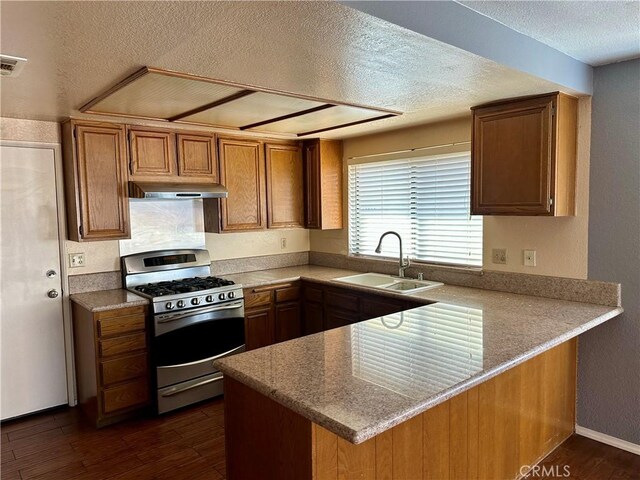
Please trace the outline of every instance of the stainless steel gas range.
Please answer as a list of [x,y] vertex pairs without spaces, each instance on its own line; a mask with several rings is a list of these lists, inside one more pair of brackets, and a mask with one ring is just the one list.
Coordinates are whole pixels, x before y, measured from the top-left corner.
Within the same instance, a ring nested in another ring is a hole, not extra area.
[[150,299],[152,305],[150,322],[152,363],[155,368],[158,413],[164,413],[223,393],[222,374],[213,365],[213,360],[244,351],[245,336],[244,327],[244,303],[242,286],[221,278],[211,277],[210,258],[207,250],[193,250],[182,249],[147,252],[126,256],[121,258],[124,286],[129,290]]

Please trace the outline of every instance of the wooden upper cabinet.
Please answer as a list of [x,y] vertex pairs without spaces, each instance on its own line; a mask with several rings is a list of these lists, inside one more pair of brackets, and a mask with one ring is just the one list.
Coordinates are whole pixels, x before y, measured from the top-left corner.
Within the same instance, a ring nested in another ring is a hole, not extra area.
[[185,177],[205,177],[210,178],[213,183],[218,183],[218,165],[216,159],[216,152],[215,137],[212,135],[188,134],[177,133],[178,170],[179,175]]
[[222,231],[244,231],[265,229],[266,224],[265,162],[262,142],[243,139],[219,138],[220,181],[228,190],[228,198],[220,199],[220,226]]
[[127,151],[125,139],[126,134],[124,125],[69,121],[62,124],[65,180],[65,188],[69,239],[76,241],[120,239],[130,238],[128,202],[126,190],[127,174]]
[[266,169],[267,215],[268,228],[281,228],[304,227],[304,210],[302,150],[299,145],[265,144]]
[[473,108],[472,165],[471,186],[472,214],[483,215],[534,215],[563,216],[575,214],[575,187],[577,120],[577,98],[556,92],[549,94],[497,102]]
[[218,166],[216,154],[215,135],[206,133],[188,132],[132,126],[128,131],[131,160],[130,165],[131,180],[148,181],[212,183],[218,183]]
[[131,153],[130,172],[133,179],[137,176],[172,176],[176,174],[175,145],[175,134],[169,131],[148,129],[130,128],[129,133],[129,140]]
[[342,142],[325,140],[311,140],[304,143],[304,180],[305,202],[305,227],[312,229],[343,229],[343,179]]

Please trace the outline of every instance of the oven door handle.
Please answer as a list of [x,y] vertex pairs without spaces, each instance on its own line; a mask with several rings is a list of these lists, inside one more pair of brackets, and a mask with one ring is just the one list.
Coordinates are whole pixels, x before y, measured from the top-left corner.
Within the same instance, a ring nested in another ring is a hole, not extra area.
[[176,388],[168,391],[161,394],[162,397],[168,397],[182,393],[192,389],[206,385],[215,382],[223,380],[222,376],[213,378],[202,381],[195,384],[191,385],[181,388]]
[[199,360],[194,361],[192,362],[174,365],[169,365],[157,366],[158,369],[163,369],[180,368],[189,366],[197,364],[210,362],[222,357],[228,356],[246,347],[244,344],[223,353],[218,354],[214,356]]
[[221,306],[212,306],[212,307],[195,311],[191,311],[179,314],[173,314],[166,318],[158,318],[157,323],[165,323],[196,315],[213,312],[236,309],[243,307],[243,301],[239,301],[232,304]]

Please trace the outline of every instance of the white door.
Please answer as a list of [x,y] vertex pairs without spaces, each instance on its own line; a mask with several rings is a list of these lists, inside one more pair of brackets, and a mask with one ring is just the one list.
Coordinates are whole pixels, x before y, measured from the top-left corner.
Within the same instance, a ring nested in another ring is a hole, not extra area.
[[2,145],[0,149],[1,212],[0,345],[0,416],[2,420],[67,403],[67,391],[58,222],[56,191],[56,174],[54,149]]

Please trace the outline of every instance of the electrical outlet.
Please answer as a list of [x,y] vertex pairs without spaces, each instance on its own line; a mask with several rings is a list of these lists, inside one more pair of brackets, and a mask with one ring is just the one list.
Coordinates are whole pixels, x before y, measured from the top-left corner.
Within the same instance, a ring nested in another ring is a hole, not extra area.
[[287,241],[286,237],[282,237],[280,240],[280,245],[281,249],[286,249],[287,245]]
[[84,267],[85,265],[85,254],[83,253],[73,253],[69,254],[69,264],[70,268]]
[[492,262],[495,264],[506,264],[507,262],[507,249],[492,249]]
[[534,267],[536,266],[536,251],[534,250],[523,250],[523,256],[524,260],[523,262],[525,266],[529,266]]

